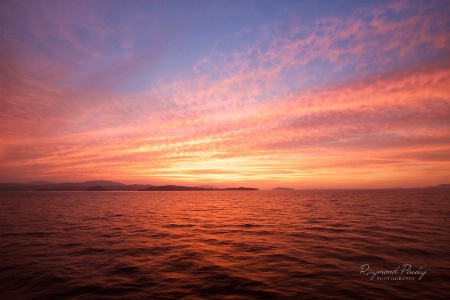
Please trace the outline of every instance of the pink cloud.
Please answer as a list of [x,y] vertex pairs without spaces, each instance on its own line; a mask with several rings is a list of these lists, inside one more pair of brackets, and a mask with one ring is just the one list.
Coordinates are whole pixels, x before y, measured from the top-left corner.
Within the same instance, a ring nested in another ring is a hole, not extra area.
[[[63,174],[81,178],[88,175],[120,179],[145,178],[163,181],[190,180],[224,182],[251,180],[255,182],[332,180],[341,174],[345,180],[360,175],[366,181],[378,179],[369,175],[385,171],[387,178],[400,177],[404,179],[414,166],[419,168],[429,165],[440,172],[439,178],[449,175],[444,153],[450,150],[449,139],[450,100],[449,96],[450,76],[448,57],[419,61],[416,66],[399,70],[394,60],[414,57],[415,50],[423,46],[439,51],[448,49],[450,44],[444,21],[426,14],[393,21],[384,16],[388,9],[403,10],[409,7],[406,2],[399,6],[396,2],[385,9],[359,11],[346,20],[324,19],[308,26],[297,26],[289,32],[275,36],[267,43],[257,41],[231,53],[213,53],[198,63],[190,74],[147,90],[119,95],[105,88],[97,88],[103,82],[120,82],[124,73],[136,74],[142,67],[151,68],[157,56],[153,53],[133,53],[133,35],[126,29],[120,44],[127,49],[119,59],[89,73],[87,83],[76,87],[66,85],[68,73],[73,74],[75,65],[86,64],[92,59],[102,58],[102,45],[110,34],[91,12],[85,15],[86,26],[99,28],[94,33],[100,40],[91,48],[87,48],[73,31],[73,21],[50,14],[60,39],[70,43],[76,52],[73,63],[61,64],[37,57],[24,64],[17,55],[7,54],[9,59],[0,63],[2,106],[0,114],[0,128],[2,135],[0,158],[2,173],[12,177],[41,176],[56,180]],[[307,71],[317,61],[327,61],[330,75],[339,74],[350,65],[362,77],[354,76],[338,84],[325,81],[319,84],[313,84],[322,74]],[[380,67],[370,74],[367,68],[372,64]],[[432,172],[422,170],[416,174],[428,175]],[[389,52],[399,53],[393,56],[383,55]],[[238,34],[234,38],[241,39],[245,34]]]

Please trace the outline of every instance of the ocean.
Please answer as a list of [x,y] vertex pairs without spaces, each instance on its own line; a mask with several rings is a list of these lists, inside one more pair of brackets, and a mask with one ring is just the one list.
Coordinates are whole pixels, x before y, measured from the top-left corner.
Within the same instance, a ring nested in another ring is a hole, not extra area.
[[323,190],[319,191],[231,191],[155,192],[0,192],[0,299],[402,299],[450,299],[450,191],[428,190]]

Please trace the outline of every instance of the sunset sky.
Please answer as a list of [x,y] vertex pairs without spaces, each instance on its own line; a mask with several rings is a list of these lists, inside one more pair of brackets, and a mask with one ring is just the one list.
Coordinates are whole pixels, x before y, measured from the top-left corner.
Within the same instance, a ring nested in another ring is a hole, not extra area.
[[0,182],[113,180],[125,183],[242,186],[270,189],[279,186],[295,188],[370,188],[427,186],[450,182],[450,1],[191,1],[0,1],[1,38],[0,50]]

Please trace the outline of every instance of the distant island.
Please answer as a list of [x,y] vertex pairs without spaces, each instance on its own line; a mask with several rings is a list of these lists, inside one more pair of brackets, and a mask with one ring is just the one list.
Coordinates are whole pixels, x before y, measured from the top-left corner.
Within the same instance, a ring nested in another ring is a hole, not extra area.
[[441,190],[450,190],[450,184],[440,184],[442,185],[428,187],[425,189]]
[[158,186],[146,184],[125,184],[112,181],[99,180],[95,181],[76,182],[58,183],[54,183],[42,181],[38,181],[26,183],[0,183],[0,191],[208,191],[235,190],[242,191],[259,190],[256,188],[241,187],[235,188],[217,188],[204,185],[196,187],[170,185]]
[[294,190],[296,189],[281,187],[277,187],[272,190]]

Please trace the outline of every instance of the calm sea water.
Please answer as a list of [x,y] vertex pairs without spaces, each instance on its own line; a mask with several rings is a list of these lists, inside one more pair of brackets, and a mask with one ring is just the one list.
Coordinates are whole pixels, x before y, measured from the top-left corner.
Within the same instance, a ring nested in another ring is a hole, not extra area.
[[[337,191],[211,191],[187,192],[0,192],[0,299],[290,299],[321,299],[336,298],[375,299],[396,298],[419,299],[449,299],[450,292],[450,192],[419,190],[341,190]],[[372,273],[388,270],[391,274]]]

